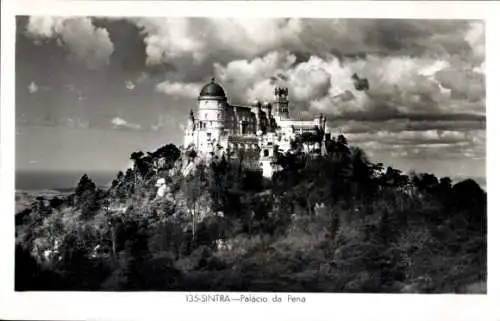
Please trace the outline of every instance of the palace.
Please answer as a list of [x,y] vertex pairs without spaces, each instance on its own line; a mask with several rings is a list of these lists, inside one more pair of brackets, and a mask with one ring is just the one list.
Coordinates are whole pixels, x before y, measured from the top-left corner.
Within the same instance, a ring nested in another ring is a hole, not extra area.
[[296,120],[290,117],[289,113],[288,88],[275,88],[274,99],[271,103],[262,103],[258,101],[250,106],[239,106],[230,104],[223,88],[212,79],[210,83],[206,84],[200,91],[195,112],[191,110],[185,131],[184,148],[193,148],[201,155],[208,157],[220,157],[224,155],[230,159],[238,159],[244,162],[246,168],[261,170],[264,177],[270,177],[277,169],[274,164],[277,154],[299,149],[317,155],[323,154],[325,149],[325,143],[330,137],[325,118],[322,114],[312,120]]

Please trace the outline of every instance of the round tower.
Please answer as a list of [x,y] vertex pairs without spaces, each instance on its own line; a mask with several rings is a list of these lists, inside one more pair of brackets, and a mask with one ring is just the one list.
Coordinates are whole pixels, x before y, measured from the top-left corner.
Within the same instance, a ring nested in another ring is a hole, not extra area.
[[206,84],[201,90],[198,99],[198,114],[196,127],[197,131],[197,141],[198,149],[203,152],[210,152],[214,150],[215,146],[219,143],[220,137],[223,131],[225,119],[225,109],[227,105],[227,98],[224,90],[219,84],[215,83],[215,79],[213,77],[210,83]]

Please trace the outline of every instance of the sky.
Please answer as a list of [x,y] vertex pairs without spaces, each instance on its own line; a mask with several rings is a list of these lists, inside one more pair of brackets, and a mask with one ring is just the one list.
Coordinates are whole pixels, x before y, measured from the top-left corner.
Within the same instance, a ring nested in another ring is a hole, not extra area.
[[[291,114],[303,119],[324,112],[334,135],[343,133],[351,144],[363,148],[372,160],[407,171],[431,172],[441,176],[485,177],[486,135],[484,24],[478,21],[403,20],[267,19],[147,18],[63,17],[34,16],[17,18],[16,61],[16,170],[113,171],[125,168],[131,153],[138,150],[149,151],[168,143],[181,144],[184,124],[202,86],[213,77],[224,87],[230,102],[240,104],[272,99],[274,85],[289,88]],[[360,90],[352,78],[353,73],[367,79],[369,86]]]

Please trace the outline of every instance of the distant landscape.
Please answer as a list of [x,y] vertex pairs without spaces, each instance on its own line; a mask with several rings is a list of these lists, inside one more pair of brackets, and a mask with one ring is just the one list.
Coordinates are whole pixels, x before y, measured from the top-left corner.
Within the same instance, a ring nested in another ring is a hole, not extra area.
[[[53,171],[31,170],[25,170],[23,171],[16,171],[15,178],[15,182],[16,190],[46,190],[46,189],[63,191],[72,190],[82,175],[82,171]],[[87,173],[98,186],[104,186],[110,183],[116,174],[116,171],[108,171],[104,172],[100,171],[91,171]]]

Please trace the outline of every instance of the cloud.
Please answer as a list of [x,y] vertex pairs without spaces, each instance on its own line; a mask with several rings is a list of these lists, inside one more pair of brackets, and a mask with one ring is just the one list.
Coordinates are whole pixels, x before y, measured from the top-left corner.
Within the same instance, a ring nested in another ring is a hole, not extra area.
[[38,43],[45,39],[55,39],[58,45],[69,49],[70,54],[70,58],[84,62],[90,69],[97,69],[108,63],[110,55],[113,53],[114,47],[110,39],[108,31],[103,28],[99,28],[94,26],[91,19],[86,17],[63,18],[59,17],[39,16],[31,16],[26,28],[26,33]]
[[236,102],[243,103],[253,102],[256,99],[268,100],[273,98],[273,89],[278,79],[274,75],[282,74],[293,65],[296,60],[295,56],[288,53],[271,52],[265,56],[256,58],[249,61],[244,59],[231,61],[225,66],[219,63],[214,63],[214,68],[217,80],[221,82],[230,98]]
[[344,133],[351,144],[380,153],[390,152],[393,157],[406,158],[417,158],[424,159],[430,156],[432,159],[463,158],[485,159],[485,137],[484,130],[455,131],[451,130],[433,130],[420,131],[410,130],[397,131],[392,132],[384,130],[368,133],[361,132],[355,133]]
[[227,19],[223,18],[210,19],[204,18],[141,18],[131,20],[143,31],[149,63],[154,64],[168,62],[175,63],[179,60],[188,61],[200,64],[204,61],[216,58],[223,64],[238,58],[247,59],[277,50],[295,52],[304,55],[319,54],[333,54],[339,57],[362,57],[368,54],[383,56],[390,55],[414,55],[423,56],[430,53],[446,56],[469,54],[474,50],[480,52],[482,41],[483,26],[482,22],[467,23],[456,21],[405,20],[313,19],[284,18],[274,19],[248,18]]
[[356,73],[351,77],[353,81],[355,89],[359,91],[364,91],[369,90],[369,83],[368,79],[364,78],[360,78]]
[[385,121],[361,120],[356,120],[336,119],[330,120],[328,126],[338,131],[345,133],[375,133],[381,131],[395,132],[408,131],[424,131],[431,130],[452,131],[465,132],[473,130],[485,130],[485,118],[483,121],[475,120],[453,120],[455,119],[442,120],[424,119],[426,118],[420,120],[416,119],[410,121],[404,118],[387,120]]
[[114,117],[111,121],[111,125],[112,124],[114,129],[122,129],[139,130],[143,127],[142,126],[138,124],[128,122],[122,118],[118,117]]
[[194,98],[198,97],[200,91],[203,84],[184,83],[176,82],[165,81],[160,83],[156,87],[156,91],[160,92],[176,97],[183,97],[190,98],[194,99]]
[[484,22],[471,22],[468,29],[465,34],[465,39],[470,46],[472,50],[473,57],[479,61],[483,61],[485,53],[485,37]]
[[133,90],[136,86],[132,81],[128,80],[126,80],[125,83],[125,87],[129,90]]
[[[218,63],[214,64],[215,72],[230,96],[238,101],[250,102],[257,98],[262,99],[272,99],[273,87],[277,85],[283,85],[289,88],[290,98],[298,112],[303,111],[315,112],[320,111],[335,117],[347,117],[383,120],[405,116],[414,117],[427,114],[434,115],[457,114],[484,114],[484,77],[467,69],[451,68],[449,63],[433,59],[401,56],[393,57],[368,56],[363,59],[345,59],[341,60],[334,56],[323,58],[311,56],[308,60],[296,63],[298,57],[289,53],[271,52],[265,56],[249,60],[238,60],[230,62],[225,66]],[[360,89],[358,82],[351,79],[353,74],[364,75],[359,81],[367,80]],[[281,75],[288,81],[278,80],[277,74]]]
[[476,102],[485,98],[485,84],[484,75],[478,73],[470,69],[466,70],[455,68],[446,68],[436,73],[436,78],[444,88],[449,89],[452,98],[461,98],[466,99],[472,102]]
[[34,93],[38,92],[39,87],[38,86],[33,80],[28,86],[28,90],[30,94],[34,94]]
[[[257,99],[266,100],[273,99],[274,86],[285,86],[289,88],[291,105],[295,113],[308,114],[322,112],[331,117],[342,119],[384,121],[392,119],[425,120],[466,120],[482,122],[485,116],[484,90],[484,75],[474,72],[472,66],[457,62],[421,57],[399,56],[394,57],[388,56],[383,57],[370,55],[363,58],[339,58],[331,55],[326,58],[312,56],[307,60],[298,62],[298,57],[292,53],[273,51],[264,56],[249,60],[243,59],[231,61],[226,64],[214,63],[214,68],[217,79],[223,86],[231,101],[235,103],[250,103]],[[168,94],[191,98],[195,98],[203,83],[177,82],[166,81],[159,84],[157,89]],[[353,75],[363,75],[357,79],[352,79]]]

